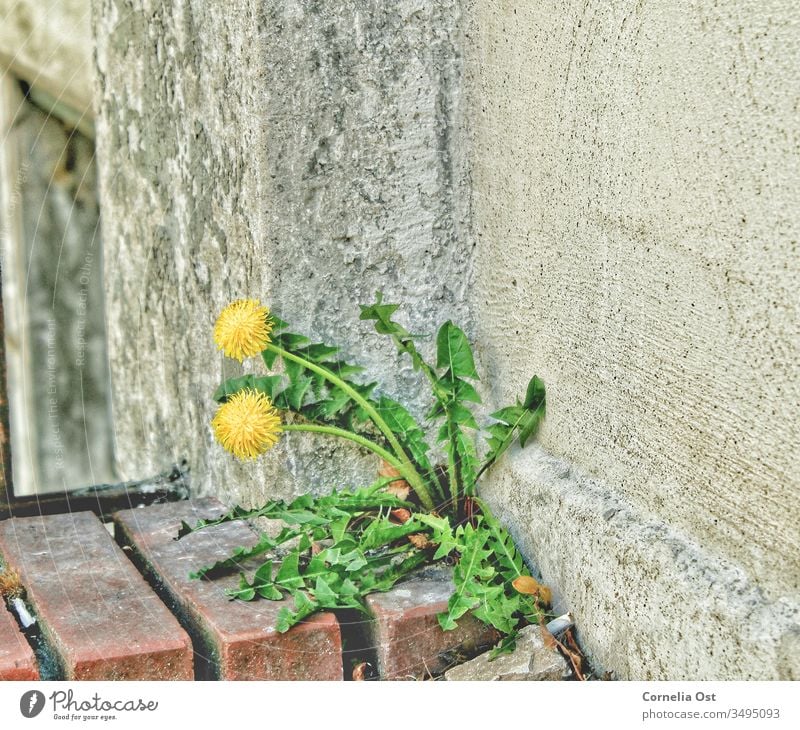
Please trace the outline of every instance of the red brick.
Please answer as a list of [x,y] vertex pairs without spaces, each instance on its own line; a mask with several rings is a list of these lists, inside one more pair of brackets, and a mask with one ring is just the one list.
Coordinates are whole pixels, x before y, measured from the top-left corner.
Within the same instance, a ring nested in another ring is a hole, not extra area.
[[39,680],[39,673],[33,652],[17,625],[15,620],[2,604],[2,599],[0,599],[0,681],[16,681]]
[[[341,635],[338,622],[332,613],[317,614],[283,634],[276,632],[275,626],[282,603],[260,599],[251,602],[231,601],[224,592],[226,588],[238,585],[238,577],[234,575],[212,580],[191,580],[189,572],[229,556],[236,547],[253,545],[257,540],[256,533],[242,521],[226,523],[191,534],[179,540],[174,539],[183,520],[193,525],[199,519],[213,518],[225,512],[223,507],[215,498],[170,503],[120,512],[114,516],[120,539],[134,549],[136,560],[173,607],[196,640],[196,650],[210,663],[210,676],[231,680],[341,680],[343,672]],[[256,567],[259,560],[243,567]]]
[[85,680],[123,680],[193,679],[191,642],[188,636],[112,539],[100,521],[90,511],[41,517],[17,518],[0,522],[0,549],[7,563],[18,571],[26,588],[28,601],[38,617],[43,636],[57,656],[66,679]]
[[442,631],[436,615],[446,610],[448,600],[454,590],[451,571],[447,568],[431,567],[419,573],[415,578],[398,584],[389,592],[373,594],[367,597],[367,604],[375,619],[367,626],[370,641],[377,654],[378,669],[382,679],[418,679],[439,674],[449,667],[451,660],[445,654],[454,652],[468,657],[497,642],[498,634],[472,616],[466,615],[458,621],[458,628],[452,631]]

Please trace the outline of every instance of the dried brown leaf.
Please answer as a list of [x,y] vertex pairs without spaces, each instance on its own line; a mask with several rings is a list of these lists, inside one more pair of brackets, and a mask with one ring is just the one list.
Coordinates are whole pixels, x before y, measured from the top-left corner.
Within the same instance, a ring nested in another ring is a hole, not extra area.
[[552,593],[551,589],[541,584],[538,596],[538,601],[541,605],[546,606],[551,605],[552,601]]
[[381,464],[379,468],[378,473],[379,477],[393,477],[400,476],[400,471],[394,466],[386,461],[381,461]]
[[545,647],[550,650],[554,650],[558,648],[558,643],[554,636],[548,629],[542,617],[540,624],[540,633]]
[[[410,485],[404,479],[398,479],[388,484],[385,491],[395,496],[399,499],[405,501],[409,496],[411,489]],[[378,473],[379,477],[387,478],[388,477],[399,477],[400,473],[397,468],[385,461],[382,461]]]
[[512,585],[518,593],[529,595],[538,595],[541,586],[536,579],[531,576],[520,576],[512,581]]
[[407,482],[401,480],[389,484],[386,488],[386,492],[390,493],[402,501],[406,501],[410,495],[411,489]]
[[563,641],[555,640],[558,647],[570,662],[574,671],[577,681],[586,681],[586,677],[583,673],[583,655],[575,640],[571,628],[565,631],[563,635]]
[[540,604],[545,605],[550,605],[552,598],[552,594],[550,589],[539,582],[531,576],[520,576],[512,581],[512,585],[517,592],[522,594],[535,596]]
[[407,536],[410,543],[415,547],[421,550],[427,549],[433,547],[436,543],[431,542],[428,538],[424,533],[418,533]]
[[390,511],[390,513],[392,518],[398,522],[402,524],[408,521],[411,517],[411,513],[408,509],[402,508],[398,508]]

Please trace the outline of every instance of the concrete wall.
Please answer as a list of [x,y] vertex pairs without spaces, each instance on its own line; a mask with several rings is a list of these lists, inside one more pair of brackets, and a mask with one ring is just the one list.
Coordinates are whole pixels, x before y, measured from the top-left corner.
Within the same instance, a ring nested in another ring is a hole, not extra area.
[[[231,298],[255,294],[272,303],[302,331],[340,342],[379,375],[391,350],[373,344],[355,316],[377,287],[409,305],[408,328],[424,332],[451,316],[478,337],[480,359],[498,404],[518,395],[534,371],[548,384],[549,414],[539,448],[513,453],[483,489],[566,606],[575,612],[585,645],[599,665],[629,678],[796,678],[798,652],[797,468],[791,457],[797,440],[797,304],[791,293],[796,270],[797,121],[798,13],[789,2],[747,3],[713,11],[682,3],[667,8],[638,3],[514,4],[484,0],[385,3],[242,0],[227,4],[182,0],[167,9],[152,0],[95,0],[98,123],[111,357],[120,472],[131,479],[187,456],[197,488],[246,502],[363,477],[375,467],[351,452],[319,452],[291,438],[255,465],[237,465],[212,441],[210,393],[223,375],[236,370],[215,353],[210,332],[217,311]],[[422,407],[408,368],[384,387]]]
[[[238,464],[214,442],[209,423],[216,407],[210,396],[222,378],[236,373],[239,365],[218,355],[211,338],[214,319],[227,301],[244,296],[260,296],[303,333],[342,344],[346,356],[364,361],[374,375],[397,363],[392,347],[358,320],[358,304],[371,302],[378,288],[392,300],[408,302],[408,328],[426,333],[449,316],[469,324],[466,290],[470,243],[457,232],[466,214],[459,206],[467,200],[452,120],[458,103],[459,53],[454,43],[457,2],[424,3],[302,2],[239,0],[228,4],[180,0],[168,6],[151,0],[97,0],[94,5],[98,71],[98,138],[103,205],[109,330],[119,471],[124,478],[137,478],[187,456],[196,489],[251,503],[271,496],[362,481],[376,472],[376,463],[349,449],[332,460],[330,441],[288,437],[264,459],[253,464]],[[409,396],[420,412],[423,406],[407,364],[398,377],[385,383],[390,394]]]
[[561,464],[544,454],[512,457],[486,491],[578,615],[587,644],[604,664],[629,677],[798,677],[797,600],[800,590],[797,445],[800,441],[798,258],[800,9],[788,0],[729,3],[714,9],[693,3],[543,2],[528,5],[476,0],[468,4],[466,79],[472,144],[474,221],[478,244],[474,293],[480,339],[499,401],[509,399],[535,370],[548,385],[548,417],[539,441]]

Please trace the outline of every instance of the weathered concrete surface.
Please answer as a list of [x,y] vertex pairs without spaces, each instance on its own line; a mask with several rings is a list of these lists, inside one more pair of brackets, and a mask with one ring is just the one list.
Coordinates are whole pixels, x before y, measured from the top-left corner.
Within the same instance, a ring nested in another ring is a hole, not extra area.
[[560,681],[569,675],[568,663],[555,647],[546,646],[542,637],[540,626],[531,625],[521,630],[513,653],[498,657],[490,661],[491,651],[484,653],[445,672],[445,679],[449,681]]
[[750,578],[740,564],[717,556],[655,516],[646,516],[603,484],[535,446],[515,454],[483,493],[495,510],[502,515],[524,554],[534,557],[545,581],[561,590],[555,610],[568,605],[574,614],[578,637],[595,666],[613,670],[618,678],[653,679],[797,679],[800,638],[798,604],[791,598],[770,599],[759,581]]
[[88,118],[92,117],[92,58],[93,42],[91,30],[91,0],[0,0],[0,71],[10,70],[36,88],[48,94],[54,100]]
[[[615,489],[607,498],[583,492],[585,479],[545,479],[549,462],[526,455],[508,464],[487,492],[576,615],[576,623],[604,665],[629,678],[732,678],[789,676],[798,666],[797,640],[781,660],[781,645],[800,595],[799,486],[796,451],[800,436],[798,362],[798,220],[800,9],[789,0],[708,5],[586,2],[517,4],[476,0],[467,3],[465,70],[472,150],[478,332],[498,401],[509,401],[535,371],[547,384],[548,417],[540,438],[544,446]],[[623,500],[633,518],[605,520],[607,500]],[[674,530],[696,559],[661,539]]]
[[[456,236],[465,214],[456,201],[466,199],[452,123],[459,100],[455,80],[459,58],[454,43],[457,3],[286,2],[275,0],[239,0],[224,4],[181,0],[168,6],[149,0],[95,0],[97,44],[100,164],[107,258],[108,318],[118,460],[123,477],[146,474],[185,455],[191,463],[194,485],[228,500],[258,501],[265,497],[362,480],[377,469],[373,461],[353,452],[333,461],[331,447],[305,437],[287,438],[268,456],[255,464],[239,465],[214,442],[209,424],[215,408],[210,396],[224,375],[236,374],[238,364],[222,360],[211,340],[216,313],[231,299],[253,295],[273,305],[298,331],[338,343],[383,379],[384,361],[396,364],[393,348],[358,321],[358,304],[371,302],[375,289],[409,304],[408,325],[414,331],[430,332],[448,316],[469,326],[467,298],[468,244]],[[400,377],[384,381],[390,393],[415,394],[417,380],[406,363]]]

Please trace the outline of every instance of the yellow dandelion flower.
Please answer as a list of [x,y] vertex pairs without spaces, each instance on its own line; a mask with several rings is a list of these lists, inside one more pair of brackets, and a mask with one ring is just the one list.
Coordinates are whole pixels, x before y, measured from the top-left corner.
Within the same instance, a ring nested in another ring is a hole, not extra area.
[[229,304],[220,314],[214,327],[214,341],[226,356],[237,359],[241,362],[245,357],[251,357],[262,352],[270,341],[270,334],[273,324],[268,309],[256,299],[240,299]]
[[277,441],[282,431],[282,424],[277,411],[265,393],[251,389],[243,389],[235,394],[226,402],[220,406],[212,421],[212,426],[215,436],[222,446],[240,459],[253,459],[270,449]]

